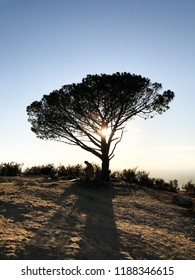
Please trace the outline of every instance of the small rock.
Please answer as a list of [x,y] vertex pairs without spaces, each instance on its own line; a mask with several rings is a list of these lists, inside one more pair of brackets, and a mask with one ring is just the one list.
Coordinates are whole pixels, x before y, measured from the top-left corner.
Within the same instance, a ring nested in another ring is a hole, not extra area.
[[2,195],[4,195],[7,193],[5,191],[1,191],[0,193],[0,197]]
[[188,197],[185,196],[175,195],[172,198],[172,203],[178,206],[185,208],[191,208],[193,204],[192,199]]

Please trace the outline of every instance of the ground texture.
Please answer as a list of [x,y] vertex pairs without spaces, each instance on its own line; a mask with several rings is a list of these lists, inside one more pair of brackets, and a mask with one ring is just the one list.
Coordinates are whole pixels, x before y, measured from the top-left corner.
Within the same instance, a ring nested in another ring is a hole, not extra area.
[[173,195],[172,193],[129,184],[124,182],[112,182],[107,188],[78,181],[71,182],[66,180],[53,181],[44,177],[20,177],[12,178],[0,177],[0,259],[81,259],[85,260],[90,259],[179,259],[195,259],[195,216],[188,210],[172,204],[171,199]]

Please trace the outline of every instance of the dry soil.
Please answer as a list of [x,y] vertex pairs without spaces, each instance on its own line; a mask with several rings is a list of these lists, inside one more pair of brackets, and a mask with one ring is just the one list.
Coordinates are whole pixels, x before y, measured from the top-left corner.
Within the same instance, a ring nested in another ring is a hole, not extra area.
[[112,182],[108,187],[85,183],[78,180],[73,182],[65,180],[53,181],[44,177],[0,177],[0,259],[79,259],[83,260],[90,259],[171,259],[195,259],[195,216],[188,210],[172,204],[171,200],[173,193],[160,190],[155,190],[122,182]]

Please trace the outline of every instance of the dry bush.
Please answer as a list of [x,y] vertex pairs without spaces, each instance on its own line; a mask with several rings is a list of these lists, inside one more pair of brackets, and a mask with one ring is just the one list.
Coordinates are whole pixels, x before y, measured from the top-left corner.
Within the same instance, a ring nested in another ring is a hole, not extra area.
[[10,162],[12,163],[2,163],[0,166],[0,176],[20,176],[22,171],[22,168],[23,164],[14,162]]

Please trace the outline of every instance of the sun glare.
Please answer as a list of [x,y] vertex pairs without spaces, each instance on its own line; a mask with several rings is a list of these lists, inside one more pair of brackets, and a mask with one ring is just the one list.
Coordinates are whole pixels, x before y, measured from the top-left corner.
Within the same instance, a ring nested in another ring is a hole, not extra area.
[[109,137],[111,133],[111,129],[109,128],[104,128],[103,130],[102,128],[101,134],[104,136]]

